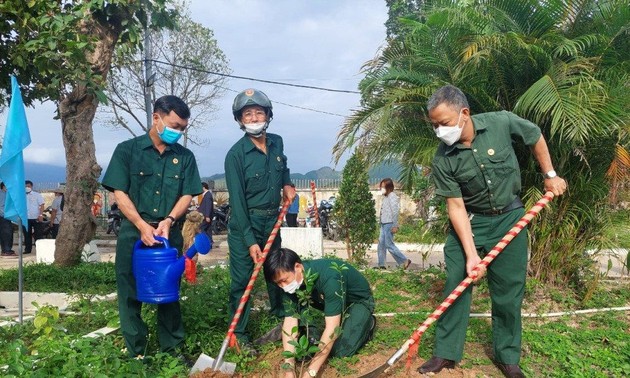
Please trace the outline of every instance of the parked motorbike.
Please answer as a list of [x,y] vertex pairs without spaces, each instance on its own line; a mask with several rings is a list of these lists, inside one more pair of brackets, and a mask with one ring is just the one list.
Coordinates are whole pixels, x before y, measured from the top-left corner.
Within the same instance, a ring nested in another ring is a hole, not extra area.
[[338,241],[340,237],[340,230],[336,221],[332,218],[333,204],[326,200],[322,200],[318,209],[319,215],[320,226],[322,229],[323,235],[327,238],[334,241]]
[[215,205],[213,213],[212,222],[211,229],[212,227],[212,233],[215,235],[227,230],[230,214],[230,206],[228,202],[218,206]]
[[52,226],[50,226],[50,222],[52,214],[52,206],[48,206],[44,211],[42,215],[42,221],[37,221],[34,228],[35,236],[34,234],[35,240],[42,239],[52,239]]
[[109,234],[112,232],[118,236],[120,228],[122,219],[122,215],[118,207],[114,207],[108,211],[107,215],[107,219],[108,227],[106,233]]

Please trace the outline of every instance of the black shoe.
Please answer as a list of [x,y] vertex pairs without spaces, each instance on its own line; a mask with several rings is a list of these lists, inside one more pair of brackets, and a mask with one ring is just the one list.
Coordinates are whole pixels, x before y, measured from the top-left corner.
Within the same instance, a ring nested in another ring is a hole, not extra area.
[[496,364],[499,369],[507,378],[525,378],[525,376],[521,370],[518,364],[507,364],[499,363],[497,362]]
[[386,266],[376,266],[372,268],[377,269],[385,270],[387,269]]
[[248,342],[238,342],[238,349],[240,353],[246,356],[252,357],[256,358],[259,354],[259,352],[251,342],[247,341]]
[[451,369],[455,367],[455,361],[445,359],[438,357],[434,356],[426,362],[417,369],[418,372],[423,373],[436,373],[440,372],[443,368]]
[[175,356],[175,358],[180,361],[180,363],[190,369],[194,366],[194,361],[190,360],[189,358],[182,354],[180,354]]
[[273,328],[265,334],[253,342],[254,345],[261,345],[282,340],[282,323],[279,323],[278,325]]
[[409,258],[404,264],[403,269],[403,270],[407,270],[412,262]]
[[376,319],[375,315],[372,315],[371,318],[372,321],[371,326],[368,332],[368,337],[366,343],[372,340],[373,338],[376,326]]

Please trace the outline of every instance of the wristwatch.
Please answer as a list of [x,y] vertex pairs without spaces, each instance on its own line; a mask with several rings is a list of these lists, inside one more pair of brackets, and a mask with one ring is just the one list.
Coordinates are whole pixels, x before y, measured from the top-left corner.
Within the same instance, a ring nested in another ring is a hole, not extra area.
[[312,369],[309,369],[308,371],[308,375],[311,377],[316,377],[317,375],[317,371]]
[[557,177],[557,172],[556,174],[555,170],[551,170],[544,174],[544,176],[546,179],[550,179],[556,177]]

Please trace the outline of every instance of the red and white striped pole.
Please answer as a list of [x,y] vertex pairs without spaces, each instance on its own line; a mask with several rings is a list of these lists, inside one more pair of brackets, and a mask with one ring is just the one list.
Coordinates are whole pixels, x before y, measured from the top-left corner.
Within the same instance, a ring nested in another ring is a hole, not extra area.
[[277,220],[265,245],[260,259],[255,265],[252,275],[240,300],[239,305],[233,317],[219,354],[215,362],[214,366],[219,367],[228,346],[236,346],[236,341],[234,332],[246,304],[249,298],[255,282],[271,247],[278,233],[288,209],[290,202],[286,200],[278,216]]
[[315,216],[315,227],[320,227],[320,224],[319,215],[316,197],[315,183],[316,182],[312,180],[311,179],[310,184],[313,200],[313,204]]
[[[386,363],[388,367],[386,371],[395,363],[398,358],[408,350],[407,366],[410,366],[411,358],[417,354],[418,345],[423,334],[454,302],[473,281],[473,277],[469,276],[461,282],[424,322],[416,329],[412,335],[403,345]],[[484,258],[473,270],[477,270],[482,264],[486,267],[494,260],[513,239],[516,235],[522,231],[541,210],[552,200],[554,196],[552,192],[547,192],[507,233],[504,237]]]

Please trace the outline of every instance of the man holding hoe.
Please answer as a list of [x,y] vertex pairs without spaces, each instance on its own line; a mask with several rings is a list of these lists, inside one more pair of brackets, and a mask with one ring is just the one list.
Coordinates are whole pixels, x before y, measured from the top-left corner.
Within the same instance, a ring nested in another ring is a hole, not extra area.
[[[428,101],[428,114],[436,135],[441,141],[433,161],[432,170],[437,194],[445,198],[451,227],[444,248],[447,276],[444,292],[445,297],[469,274],[476,281],[486,274],[485,266],[473,270],[487,254],[524,215],[523,205],[519,197],[521,189],[520,171],[513,143],[523,143],[530,147],[544,177],[544,188],[556,196],[563,195],[567,186],[565,180],[559,177],[554,170],[546,142],[538,126],[507,111],[485,113],[472,116],[466,97],[461,90],[450,84],[437,90]],[[492,303],[492,321],[494,360],[506,377],[525,377],[519,366],[521,347],[521,308],[524,291],[527,265],[527,232],[520,232],[488,268],[488,281]],[[417,370],[421,373],[436,373],[445,368],[453,368],[462,357],[470,310],[472,290],[470,286],[437,322],[436,343],[433,356]]]

